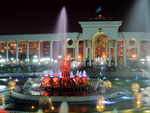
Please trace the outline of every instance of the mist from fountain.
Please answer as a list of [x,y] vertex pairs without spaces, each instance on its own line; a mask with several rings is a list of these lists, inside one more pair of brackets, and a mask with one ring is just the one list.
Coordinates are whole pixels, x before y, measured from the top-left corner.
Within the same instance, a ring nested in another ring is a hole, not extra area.
[[131,31],[141,31],[141,30],[145,32],[150,32],[150,20],[149,22],[150,18],[150,1],[148,0],[136,0],[133,7],[132,8],[129,13],[126,24],[124,25],[126,25],[126,29],[124,30]]
[[62,102],[59,110],[59,113],[69,113],[68,106],[67,102]]
[[43,113],[43,111],[44,110],[40,109],[36,112],[39,113]]

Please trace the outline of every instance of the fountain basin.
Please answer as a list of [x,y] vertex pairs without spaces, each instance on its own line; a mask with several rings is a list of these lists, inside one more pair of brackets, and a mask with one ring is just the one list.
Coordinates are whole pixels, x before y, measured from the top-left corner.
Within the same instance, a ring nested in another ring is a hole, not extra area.
[[[100,90],[94,91],[89,93],[88,95],[84,96],[47,96],[47,97],[51,98],[52,102],[61,102],[65,101],[70,102],[88,102],[95,101],[100,98],[106,98],[104,99],[108,102],[105,103],[116,103],[126,99],[130,99],[133,97],[128,93],[130,92],[124,92],[124,94],[118,93],[120,89],[121,92],[122,90],[122,88],[114,87],[110,88],[112,89],[108,89],[109,91],[111,90],[111,93],[107,91],[105,91],[109,93],[100,94]],[[38,103],[41,97],[42,98],[46,96],[41,95],[29,95],[13,91],[11,93],[11,98],[19,100],[19,102],[23,104],[24,103],[29,102],[30,105],[32,100],[34,102],[37,103]],[[113,90],[116,89],[118,90]],[[125,97],[127,98],[124,98]]]

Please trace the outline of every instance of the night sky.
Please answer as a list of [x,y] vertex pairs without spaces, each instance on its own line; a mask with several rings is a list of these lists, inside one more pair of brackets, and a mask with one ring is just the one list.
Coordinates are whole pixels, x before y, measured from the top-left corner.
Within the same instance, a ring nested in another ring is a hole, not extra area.
[[[102,8],[101,12],[99,13],[101,14],[105,17],[110,17],[114,20],[121,20],[125,22],[127,20],[128,14],[133,5],[135,1],[136,0],[49,0],[49,2],[45,1],[46,0],[41,0],[41,2],[36,1],[34,2],[23,1],[21,0],[16,2],[16,1],[11,0],[4,2],[0,2],[0,34],[24,34],[45,33],[53,33],[55,28],[56,22],[61,9],[64,6],[66,6],[68,18],[68,32],[82,32],[79,23],[78,25],[78,21],[86,21],[91,17],[95,17],[99,15],[96,13],[96,9],[101,6]],[[120,30],[124,30],[124,25],[123,25]]]

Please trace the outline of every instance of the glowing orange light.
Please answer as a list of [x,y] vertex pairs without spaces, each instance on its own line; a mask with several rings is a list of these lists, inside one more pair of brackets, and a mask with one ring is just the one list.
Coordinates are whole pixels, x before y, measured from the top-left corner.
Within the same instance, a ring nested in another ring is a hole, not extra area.
[[36,106],[31,106],[32,109],[36,108],[34,107]]
[[132,55],[133,58],[136,58],[136,55]]
[[104,58],[107,56],[105,55],[101,56]]
[[70,56],[70,55],[68,55],[67,57],[69,60]]
[[50,111],[47,109],[44,111],[47,113]]

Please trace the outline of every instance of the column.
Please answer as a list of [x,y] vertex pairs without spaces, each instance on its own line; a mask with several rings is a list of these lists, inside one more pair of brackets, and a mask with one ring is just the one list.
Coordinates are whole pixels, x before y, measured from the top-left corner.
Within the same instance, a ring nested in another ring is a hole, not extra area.
[[147,51],[147,56],[150,56],[149,47],[149,43],[148,40],[146,45]]
[[83,42],[83,65],[86,66],[86,43],[85,45],[86,41],[85,39]]
[[16,41],[16,64],[18,64],[18,59],[19,61],[18,56],[18,41]]
[[117,60],[118,54],[117,50],[118,46],[117,40],[116,39],[115,44],[114,54],[115,62],[115,67],[117,67],[117,62],[118,64]]
[[140,63],[141,55],[141,41],[137,41],[139,42],[138,47],[137,53],[138,57],[137,55],[138,59],[139,67],[140,65],[141,61]]
[[127,64],[126,57],[126,41],[124,39],[124,54],[123,59],[124,57],[123,61],[124,59],[124,66],[128,65]]
[[92,64],[92,41],[90,39],[89,44],[89,49],[90,47],[89,56],[89,65],[91,68]]
[[78,60],[78,55],[79,47],[78,49],[79,42],[80,41],[76,40],[75,51],[75,58],[77,62]]
[[111,42],[109,42],[109,67],[111,67]]
[[27,41],[26,44],[26,59],[28,63],[29,61],[29,41]]
[[8,64],[9,59],[8,46],[8,41],[6,41],[6,64]]
[[40,41],[38,41],[38,63],[40,63]]
[[50,43],[50,59],[53,59],[53,40],[51,40]]

